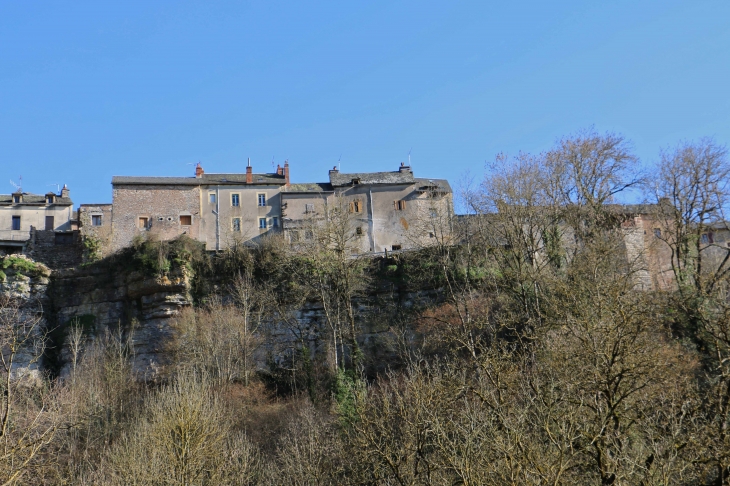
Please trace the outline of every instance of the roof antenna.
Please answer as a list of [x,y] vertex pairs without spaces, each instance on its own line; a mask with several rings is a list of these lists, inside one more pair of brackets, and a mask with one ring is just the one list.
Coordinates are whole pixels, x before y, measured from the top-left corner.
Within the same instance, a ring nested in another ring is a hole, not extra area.
[[22,192],[22,174],[19,178],[19,180],[20,184],[16,184],[14,181],[10,180],[10,184],[19,192]]
[[411,156],[412,146],[410,150],[409,148],[408,157],[408,164],[410,167],[411,163]]
[[57,192],[60,192],[60,184],[58,183],[49,183],[51,184],[47,184],[47,187],[51,186],[49,187],[56,186],[57,188]]
[[274,166],[274,164],[275,158],[272,154],[272,159],[271,164],[273,168]]
[[251,164],[250,157],[248,157],[248,162],[247,167],[251,167]]
[[341,153],[338,159],[338,171],[340,171],[341,165],[341,155],[342,155]]

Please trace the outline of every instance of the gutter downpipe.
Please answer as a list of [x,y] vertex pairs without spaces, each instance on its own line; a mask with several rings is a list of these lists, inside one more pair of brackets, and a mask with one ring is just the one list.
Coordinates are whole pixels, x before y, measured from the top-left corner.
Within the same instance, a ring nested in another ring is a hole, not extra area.
[[213,212],[216,216],[216,251],[220,250],[220,233],[219,210],[220,205],[219,196],[219,184],[216,187],[216,210]]
[[375,244],[374,225],[374,220],[373,222],[374,214],[372,194],[372,190],[370,186],[368,189],[369,203],[369,211],[368,228],[371,252],[375,252],[376,250]]

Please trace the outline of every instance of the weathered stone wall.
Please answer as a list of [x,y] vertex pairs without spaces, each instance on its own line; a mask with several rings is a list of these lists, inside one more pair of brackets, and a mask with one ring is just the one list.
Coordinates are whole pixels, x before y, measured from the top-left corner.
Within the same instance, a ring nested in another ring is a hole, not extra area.
[[[98,241],[98,257],[102,258],[109,255],[112,251],[112,204],[99,204],[95,205],[89,204],[83,204],[79,207],[78,216],[80,227],[80,231],[82,238],[89,238]],[[94,225],[94,217],[99,217],[101,221],[101,225]]]
[[[113,190],[113,203],[112,226],[113,237],[112,249],[115,251],[130,245],[136,235],[153,235],[162,240],[169,240],[183,234],[199,241],[201,235],[200,192],[198,186],[172,185],[166,186],[116,185]],[[140,228],[139,222],[141,217],[148,218],[149,228]],[[192,225],[182,225],[180,216],[190,216]]]
[[69,268],[80,265],[82,261],[83,248],[81,243],[81,239],[78,231],[60,233],[59,235],[53,231],[43,231],[32,228],[29,242],[26,248],[26,253],[31,259],[42,263],[53,269],[58,269]]

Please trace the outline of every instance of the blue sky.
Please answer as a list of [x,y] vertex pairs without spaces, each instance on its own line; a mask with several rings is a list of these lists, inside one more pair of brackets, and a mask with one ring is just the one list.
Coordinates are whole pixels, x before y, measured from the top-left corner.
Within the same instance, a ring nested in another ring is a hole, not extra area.
[[633,141],[642,163],[652,163],[661,147],[706,135],[730,143],[730,1],[598,1],[466,2],[386,1],[353,2],[201,1],[109,2],[0,0],[0,193],[9,193],[22,174],[24,191],[44,193],[55,183],[68,184],[75,203],[111,202],[111,175],[192,175],[194,163],[201,162],[207,172],[243,172],[248,156],[256,172],[272,171],[272,164],[289,159],[293,181],[323,181],[341,156],[341,171],[395,170],[412,148],[411,161],[417,176],[448,178],[455,185],[467,172],[478,178],[497,153],[535,152],[549,148],[557,138],[593,124],[598,131],[618,131]]

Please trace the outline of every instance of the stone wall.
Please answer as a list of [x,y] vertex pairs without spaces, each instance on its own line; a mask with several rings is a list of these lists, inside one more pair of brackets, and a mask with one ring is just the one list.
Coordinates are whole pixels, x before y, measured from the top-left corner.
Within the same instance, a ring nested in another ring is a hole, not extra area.
[[[116,185],[113,190],[112,239],[112,251],[130,246],[136,235],[151,235],[162,240],[169,240],[184,234],[198,241],[201,233],[200,200],[200,191],[198,186],[175,185],[155,186],[133,185]],[[191,225],[182,224],[181,216],[189,216]],[[147,218],[148,227],[140,228],[140,218]]]
[[[78,214],[81,236],[85,239],[91,239],[98,243],[97,257],[102,258],[109,255],[112,251],[112,204],[83,204],[79,207]],[[89,254],[84,256],[88,258]],[[100,224],[94,224],[95,222]]]
[[78,231],[66,232],[58,232],[32,229],[31,228],[30,239],[25,252],[31,259],[42,263],[53,269],[61,269],[74,267],[81,264],[83,251],[80,235]]

